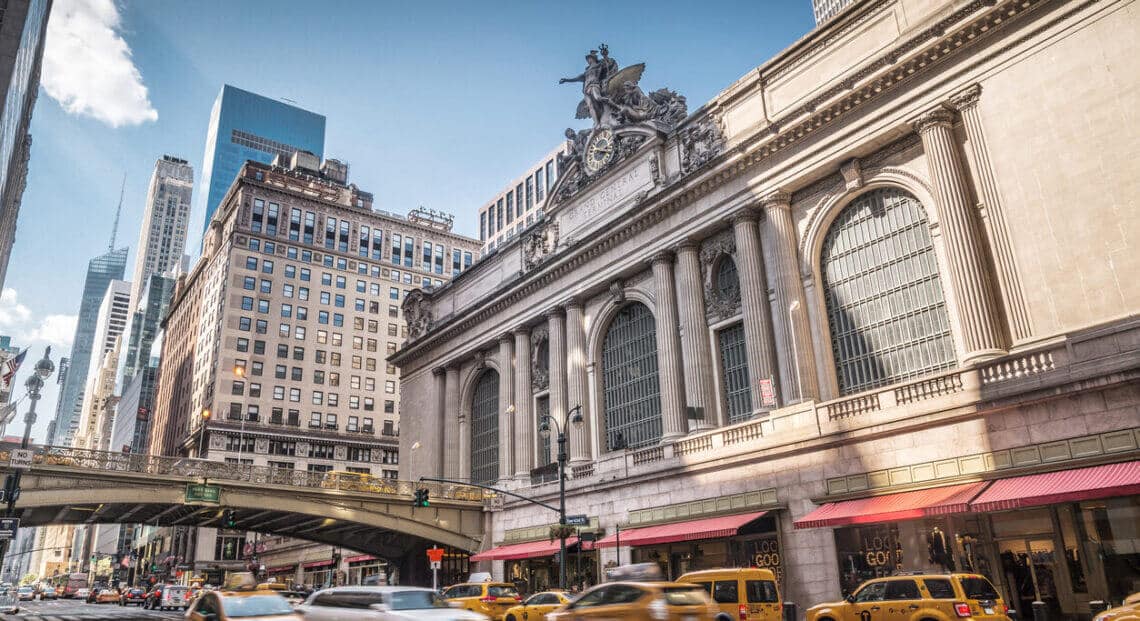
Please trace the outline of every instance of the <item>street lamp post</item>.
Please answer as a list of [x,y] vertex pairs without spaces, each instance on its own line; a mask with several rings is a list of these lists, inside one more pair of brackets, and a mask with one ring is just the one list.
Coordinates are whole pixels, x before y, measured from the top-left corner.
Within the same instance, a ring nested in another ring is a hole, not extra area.
[[559,530],[560,546],[559,565],[560,569],[559,582],[561,590],[567,590],[566,561],[566,535],[565,531],[567,524],[565,502],[565,469],[568,458],[566,447],[567,442],[566,433],[570,424],[580,427],[583,423],[580,404],[567,412],[565,418],[561,423],[549,415],[544,415],[539,431],[542,438],[548,439],[550,435],[550,424],[552,423],[557,431],[559,487]]
[[[36,405],[41,396],[39,391],[43,388],[45,379],[51,376],[55,369],[55,365],[50,358],[50,346],[45,349],[44,357],[36,363],[33,374],[26,380],[25,385],[30,402],[29,409],[25,417],[25,428],[21,443],[21,449],[28,449],[32,428],[36,420]],[[12,517],[15,511],[15,505],[18,494],[23,468],[16,468],[9,476],[5,486],[6,492],[6,517]],[[7,551],[9,542],[5,540],[0,548],[0,568],[2,568],[3,559]]]
[[[237,464],[240,471],[241,468],[241,464],[244,445],[244,430],[246,419],[246,415],[243,411],[241,414],[241,422],[239,436],[239,448],[237,458]],[[245,368],[241,366],[235,366],[233,370],[234,375],[239,378],[244,380]]]
[[200,436],[199,441],[199,450],[197,455],[199,459],[204,459],[204,439],[206,435],[206,428],[211,416],[211,411],[208,409],[203,409],[201,413],[200,427],[199,432]]

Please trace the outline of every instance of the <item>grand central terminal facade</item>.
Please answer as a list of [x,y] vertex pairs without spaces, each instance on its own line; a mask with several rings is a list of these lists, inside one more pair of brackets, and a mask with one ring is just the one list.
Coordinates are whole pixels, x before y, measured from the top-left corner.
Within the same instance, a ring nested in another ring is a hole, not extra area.
[[[593,126],[567,132],[567,145],[544,217],[441,288],[411,293],[403,305],[410,340],[390,359],[401,368],[401,478],[438,477],[497,486],[550,503],[558,500],[556,431],[567,435],[567,508],[589,521],[569,539],[571,581],[590,584],[615,563],[656,560],[670,576],[706,567],[760,565],[776,569],[788,599],[807,606],[848,592],[868,578],[903,570],[970,571],[986,573],[1016,609],[1040,598],[1059,614],[1087,614],[1090,602],[1140,591],[1140,174],[1140,131],[1134,104],[1140,94],[1140,5],[1130,0],[862,0],[693,110],[670,89],[641,90],[642,64],[621,67],[604,45],[586,57],[579,111]],[[487,507],[484,547],[468,564],[534,589],[557,584],[556,513],[510,498]]]

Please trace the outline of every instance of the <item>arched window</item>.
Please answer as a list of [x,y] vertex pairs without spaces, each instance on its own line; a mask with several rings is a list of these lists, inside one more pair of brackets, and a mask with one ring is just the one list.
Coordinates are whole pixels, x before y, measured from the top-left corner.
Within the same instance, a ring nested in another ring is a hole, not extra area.
[[471,481],[484,484],[496,482],[499,477],[499,373],[492,369],[486,369],[475,384],[471,410],[471,431],[470,435],[471,447]]
[[897,188],[874,190],[856,199],[839,214],[827,233],[821,255],[822,277],[839,387],[843,394],[861,391],[953,367],[955,363],[954,346],[926,212],[916,198]]
[[662,435],[661,405],[655,335],[655,320],[649,309],[641,303],[633,302],[620,309],[607,330],[604,338],[602,355],[603,375],[603,405],[607,450],[642,447],[657,443]]

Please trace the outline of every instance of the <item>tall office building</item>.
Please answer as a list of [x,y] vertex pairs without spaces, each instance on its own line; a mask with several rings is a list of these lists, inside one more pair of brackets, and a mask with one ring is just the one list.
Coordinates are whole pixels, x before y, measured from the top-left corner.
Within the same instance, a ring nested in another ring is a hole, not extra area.
[[543,217],[549,197],[549,191],[557,180],[558,157],[564,152],[565,146],[559,145],[527,169],[525,173],[512,181],[488,203],[479,209],[479,238],[483,244],[482,251],[485,255],[522,233],[524,229]]
[[113,409],[107,410],[114,396],[119,357],[122,350],[122,336],[126,328],[130,298],[131,283],[115,279],[109,285],[100,305],[94,333],[92,354],[98,364],[86,383],[77,433],[74,438],[76,447],[103,450],[110,437],[110,420]]
[[812,0],[813,13],[816,25],[818,26],[825,22],[837,14],[846,7],[856,0]]
[[319,161],[323,156],[326,120],[324,116],[288,104],[237,88],[228,84],[223,86],[213,106],[207,136],[200,193],[205,200],[205,216],[202,227],[203,235],[208,228],[211,218],[245,162],[251,160],[267,164],[280,154],[287,161],[295,151],[307,151],[315,155]]
[[193,168],[185,160],[166,155],[156,161],[149,186],[146,205],[137,246],[131,297],[131,313],[137,310],[144,291],[149,285],[150,276],[167,272],[177,268],[180,264],[184,251],[189,222],[193,184]]
[[[284,480],[294,471],[317,473],[343,471],[394,479],[398,468],[399,374],[384,358],[397,350],[408,330],[399,304],[412,289],[439,287],[471,266],[479,241],[451,232],[451,218],[419,209],[404,217],[372,209],[373,196],[348,183],[348,166],[331,160],[321,165],[312,154],[299,153],[272,166],[248,161],[210,225],[200,262],[178,285],[165,326],[159,383],[151,429],[153,454],[200,456],[217,461],[268,468]],[[330,547],[268,541],[261,560],[283,581],[326,584],[337,562],[352,580],[379,569],[380,559],[346,556],[339,560]],[[241,567],[245,532],[220,530],[216,547],[212,529],[201,531],[198,549],[216,556],[196,560],[195,570],[210,572]],[[214,413],[208,420],[200,415],[204,409]]]
[[[57,405],[53,431],[48,440],[49,444],[66,446],[71,444],[82,408],[82,404],[93,352],[95,348],[96,324],[99,318],[99,309],[109,285],[113,280],[120,280],[124,277],[128,248],[113,249],[114,237],[112,235],[111,248],[108,252],[93,259],[89,262],[76,330],[74,334],[68,374],[64,380]],[[100,359],[103,353],[100,346],[96,359]]]
[[45,29],[53,0],[7,0],[0,14],[0,96],[3,102],[0,112],[0,289],[3,288],[9,257],[14,240],[18,214],[25,186],[32,139],[28,131],[39,86]]

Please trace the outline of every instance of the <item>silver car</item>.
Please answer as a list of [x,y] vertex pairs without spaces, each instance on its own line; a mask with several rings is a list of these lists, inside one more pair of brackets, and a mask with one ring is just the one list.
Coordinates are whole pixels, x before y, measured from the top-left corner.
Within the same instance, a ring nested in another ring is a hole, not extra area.
[[472,621],[489,619],[482,614],[456,609],[440,597],[437,592],[427,588],[392,586],[350,586],[331,588],[317,592],[310,596],[306,602],[295,609],[309,621],[352,621],[357,619],[375,621],[437,620],[442,621]]

